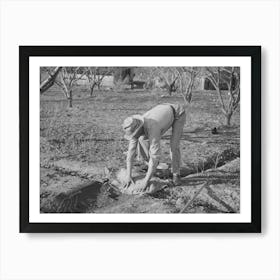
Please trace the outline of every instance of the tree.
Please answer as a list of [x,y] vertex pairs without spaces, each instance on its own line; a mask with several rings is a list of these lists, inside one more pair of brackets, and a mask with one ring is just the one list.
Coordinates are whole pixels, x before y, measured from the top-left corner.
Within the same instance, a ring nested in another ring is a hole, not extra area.
[[113,72],[114,78],[114,84],[127,84],[131,85],[131,88],[133,88],[133,80],[135,75],[133,66],[129,68],[125,67],[115,67]]
[[[140,78],[141,81],[145,81],[144,82],[143,88],[148,89],[152,89],[159,85],[160,83],[158,80],[159,78],[162,79],[159,74],[157,67],[135,67],[134,70],[136,77]],[[163,82],[160,84],[164,87],[165,86],[165,82]]]
[[69,107],[72,107],[73,93],[74,89],[77,85],[78,80],[82,79],[82,77],[86,74],[86,70],[81,67],[62,67],[62,68],[55,82],[62,90],[69,103]]
[[52,72],[50,68],[51,67],[47,67],[43,69],[48,73],[49,77],[46,79],[42,82],[41,81],[40,88],[40,94],[42,94],[51,87],[52,87],[55,82],[56,79],[62,67],[55,67],[55,68]]
[[198,67],[179,67],[175,68],[177,69],[179,77],[180,87],[180,91],[184,99],[185,103],[191,103],[193,90],[195,83],[196,79],[200,73],[200,68]]
[[[219,100],[221,107],[222,112],[225,116],[226,120],[226,125],[230,127],[231,118],[234,112],[237,108],[239,104],[240,100],[240,67],[206,67],[206,75],[207,77],[213,85],[215,89],[218,94]],[[223,97],[221,88],[222,84],[226,84],[229,98],[227,100]]]
[[100,91],[101,84],[105,76],[108,75],[111,71],[112,70],[108,67],[87,67],[86,76],[88,80],[89,83],[90,95],[92,98],[94,89],[96,86]]
[[178,87],[176,84],[176,82],[179,76],[178,72],[175,67],[157,67],[157,71],[154,73],[156,73],[163,79],[165,83],[164,88],[166,88],[170,96],[172,95],[172,93],[177,91]]

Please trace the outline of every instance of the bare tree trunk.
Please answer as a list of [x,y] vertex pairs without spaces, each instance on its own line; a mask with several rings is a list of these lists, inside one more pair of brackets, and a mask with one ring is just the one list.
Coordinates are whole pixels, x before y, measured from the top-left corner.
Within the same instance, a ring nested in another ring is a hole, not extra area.
[[170,97],[172,94],[172,87],[170,86],[168,86],[168,93]]
[[91,86],[90,89],[90,97],[92,97],[93,96],[94,86]]
[[60,71],[62,67],[56,67],[54,70],[47,79],[42,82],[40,86],[40,91],[41,95],[43,93],[51,87],[52,87],[54,83],[56,78]]
[[168,90],[170,97],[172,94],[172,92],[176,92],[177,89],[175,85],[176,81],[178,77],[178,74],[177,76],[169,86],[168,84]]
[[188,86],[187,86],[185,94],[184,93],[184,98],[185,102],[190,103],[191,103],[192,98],[192,94],[194,82],[194,77],[191,77],[191,80]]
[[183,94],[185,102],[189,103],[187,104],[191,103],[192,97],[192,92],[186,92],[185,95]]
[[71,108],[73,107],[72,100],[72,92],[70,89],[68,100],[70,109]]

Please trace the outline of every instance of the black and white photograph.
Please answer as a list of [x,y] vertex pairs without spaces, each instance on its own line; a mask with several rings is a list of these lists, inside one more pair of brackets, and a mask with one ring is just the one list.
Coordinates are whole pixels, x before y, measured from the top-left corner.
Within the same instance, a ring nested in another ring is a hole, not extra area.
[[[21,176],[21,201],[22,229],[31,222],[36,228],[40,223],[40,231],[68,231],[66,223],[71,231],[137,232],[156,231],[178,232],[215,231],[260,231],[259,184],[257,173],[260,152],[259,139],[259,103],[260,99],[259,70],[260,47],[221,47],[131,46],[106,47],[20,46],[21,84]],[[251,122],[252,116],[255,121],[253,127]],[[29,153],[25,150],[29,144]]]
[[40,66],[40,213],[240,213],[240,95],[245,94],[240,91],[240,67],[235,65],[213,66],[147,67],[108,67],[88,66],[66,67],[56,65],[52,67]]

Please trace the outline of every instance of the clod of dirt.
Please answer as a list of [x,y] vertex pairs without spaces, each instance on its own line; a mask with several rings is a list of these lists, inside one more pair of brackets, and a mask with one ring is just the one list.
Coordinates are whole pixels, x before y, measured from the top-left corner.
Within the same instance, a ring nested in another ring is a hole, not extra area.
[[186,203],[186,199],[185,199],[181,197],[179,197],[176,201],[175,205],[177,209],[181,209],[180,210],[184,207]]
[[[124,187],[126,183],[126,170],[122,168],[117,172],[116,177],[118,178],[112,182],[112,186],[113,185],[119,189],[122,193],[129,194],[140,194],[136,191],[141,187],[141,183],[145,175],[141,174],[134,174],[133,178],[134,182],[131,182],[130,186],[128,188],[124,188]],[[150,194],[155,193],[163,189],[169,185],[169,181],[168,180],[164,180],[156,177],[153,177],[150,181],[146,193]]]

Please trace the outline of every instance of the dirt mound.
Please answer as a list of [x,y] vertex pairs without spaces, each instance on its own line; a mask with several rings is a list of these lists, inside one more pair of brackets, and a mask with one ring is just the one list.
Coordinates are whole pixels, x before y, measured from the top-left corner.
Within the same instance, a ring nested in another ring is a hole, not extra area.
[[74,189],[59,193],[53,192],[45,192],[41,197],[41,212],[56,213],[80,213],[87,212],[88,209],[90,209],[96,205],[102,186],[101,182],[94,181],[77,187]]
[[[116,179],[111,182],[112,185],[116,187],[119,191],[123,193],[132,195],[133,194],[142,194],[136,191],[140,186],[141,188],[141,184],[142,178],[143,180],[145,176],[144,174],[140,175],[138,174],[135,176],[133,176],[133,181],[128,188],[125,188],[126,180],[126,171],[125,169],[121,169],[117,174]],[[153,177],[150,181],[148,185],[147,189],[145,193],[152,194],[157,192],[171,185],[169,180],[165,180],[158,177]]]
[[230,172],[234,173],[233,172],[237,173],[235,172],[240,172],[240,159],[239,157],[229,162],[218,168],[216,169],[220,171]]

